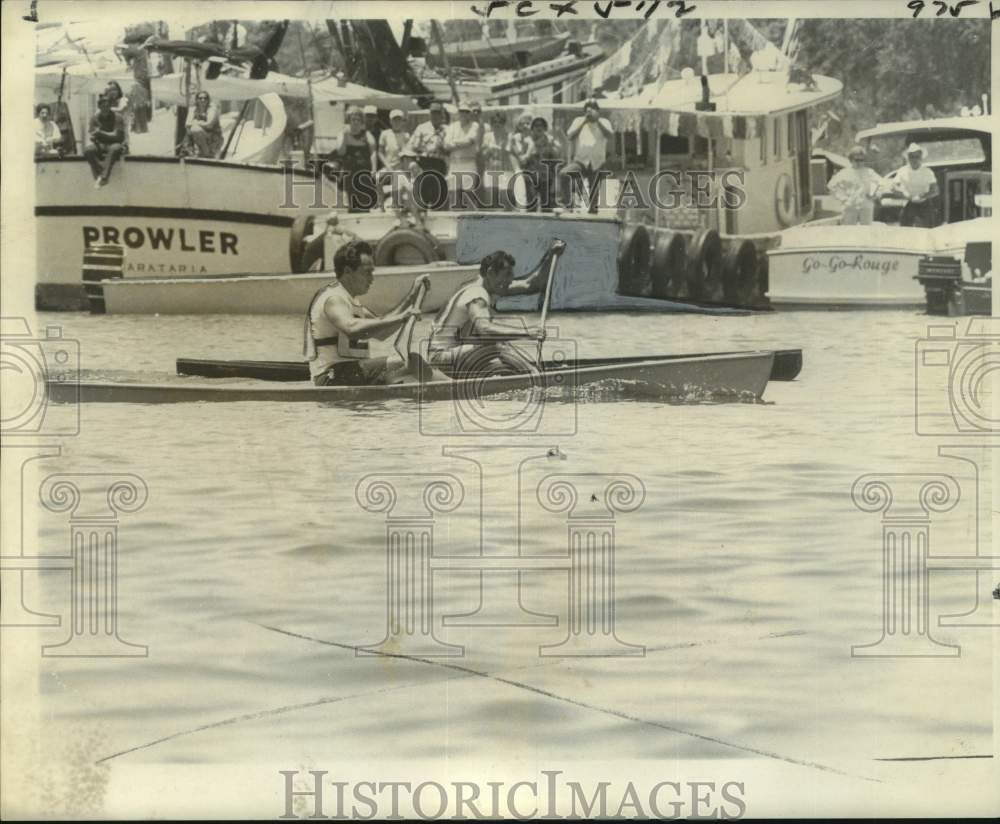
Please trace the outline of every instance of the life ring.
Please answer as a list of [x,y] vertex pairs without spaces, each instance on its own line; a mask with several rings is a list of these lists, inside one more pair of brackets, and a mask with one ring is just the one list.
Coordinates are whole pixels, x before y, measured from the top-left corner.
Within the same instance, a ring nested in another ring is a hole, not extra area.
[[775,196],[776,211],[779,222],[786,227],[794,224],[796,220],[795,199],[795,192],[792,178],[786,173],[782,173],[777,180]]
[[661,232],[658,237],[654,247],[652,262],[652,296],[658,298],[670,298],[679,296],[685,289],[687,262],[687,240],[684,234],[677,233]]
[[433,237],[426,232],[418,229],[401,227],[392,230],[379,241],[375,249],[374,262],[375,266],[412,265],[420,265],[441,259],[439,247]]
[[650,260],[651,254],[649,233],[643,224],[635,224],[625,228],[621,235],[617,260],[619,277],[619,293],[625,295],[642,295],[648,290],[650,276]]
[[294,219],[291,229],[289,244],[290,268],[292,273],[303,273],[308,269],[303,262],[303,255],[305,251],[305,239],[314,233],[314,215],[300,215]]
[[758,263],[758,252],[752,241],[746,240],[731,247],[725,255],[723,263],[724,298],[727,303],[743,306],[748,305],[753,301],[757,289]]
[[722,244],[720,234],[714,229],[707,229],[700,232],[695,236],[688,253],[687,281],[688,296],[697,299],[718,300],[722,290]]

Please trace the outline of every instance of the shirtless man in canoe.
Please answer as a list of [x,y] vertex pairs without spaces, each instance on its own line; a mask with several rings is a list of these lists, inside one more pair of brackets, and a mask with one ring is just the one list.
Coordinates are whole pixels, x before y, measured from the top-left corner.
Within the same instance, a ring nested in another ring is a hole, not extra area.
[[307,311],[305,327],[305,353],[313,382],[317,386],[371,385],[393,383],[404,379],[408,366],[400,359],[385,357],[372,357],[369,350],[369,337],[384,339],[396,331],[411,317],[419,317],[419,308],[414,305],[422,283],[429,285],[428,275],[417,276],[410,291],[400,304],[384,316],[379,317],[358,302],[357,298],[368,292],[374,280],[373,252],[369,243],[353,239],[341,246],[334,255],[334,269],[337,279],[319,290],[313,298]]
[[494,251],[481,260],[479,278],[460,288],[439,313],[433,325],[429,347],[429,364],[457,378],[500,372],[536,372],[536,366],[514,345],[514,341],[544,341],[545,327],[530,327],[497,321],[494,317],[495,301],[500,296],[541,293],[545,291],[552,269],[550,265],[553,255],[561,253],[565,246],[564,241],[556,241],[545,254],[535,271],[529,277],[515,280],[513,275],[514,257],[505,251]]

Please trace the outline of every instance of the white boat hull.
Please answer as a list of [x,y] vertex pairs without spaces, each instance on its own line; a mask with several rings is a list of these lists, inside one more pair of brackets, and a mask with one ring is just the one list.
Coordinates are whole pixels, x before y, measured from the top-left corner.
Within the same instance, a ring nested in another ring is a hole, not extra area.
[[[114,167],[107,186],[96,190],[89,166],[83,158],[52,159],[36,162],[36,202],[38,299],[40,308],[75,308],[58,304],[66,295],[81,301],[81,261],[87,244],[117,244],[125,248],[124,277],[168,276],[178,278],[245,273],[289,272],[291,267],[289,245],[291,226],[297,214],[310,213],[325,216],[330,208],[310,209],[313,189],[299,185],[294,195],[299,207],[284,209],[285,177],[280,167],[208,160],[129,156]],[[326,181],[321,182],[327,204],[335,203],[334,191]],[[294,178],[302,184],[313,180],[300,170]]]
[[920,258],[934,254],[964,254],[964,237],[979,221],[968,221],[932,229],[881,225],[853,226],[830,225],[797,227],[782,233],[780,246],[769,251],[769,299],[774,306],[887,308],[922,308],[925,304],[924,289],[916,279]]
[[[319,289],[335,277],[331,272],[314,272],[302,274],[243,275],[238,277],[115,279],[101,281],[105,312],[109,314],[172,314],[193,315],[216,314],[287,314],[304,315],[312,298]],[[373,287],[360,301],[375,313],[383,314],[398,304],[411,288],[416,277],[424,273],[430,274],[430,287],[424,299],[423,309],[428,312],[439,310],[458,287],[478,275],[478,266],[462,266],[454,264],[376,267]]]

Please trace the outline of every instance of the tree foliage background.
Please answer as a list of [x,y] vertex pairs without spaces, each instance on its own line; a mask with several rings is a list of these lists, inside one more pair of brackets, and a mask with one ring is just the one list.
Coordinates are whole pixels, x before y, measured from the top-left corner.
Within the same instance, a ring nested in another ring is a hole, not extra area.
[[799,37],[799,59],[810,71],[840,79],[844,85],[843,96],[832,106],[844,122],[839,135],[832,135],[831,143],[843,147],[851,142],[856,131],[883,122],[957,115],[962,106],[981,105],[981,94],[990,92],[990,23],[986,20],[873,20],[840,19],[804,21]]

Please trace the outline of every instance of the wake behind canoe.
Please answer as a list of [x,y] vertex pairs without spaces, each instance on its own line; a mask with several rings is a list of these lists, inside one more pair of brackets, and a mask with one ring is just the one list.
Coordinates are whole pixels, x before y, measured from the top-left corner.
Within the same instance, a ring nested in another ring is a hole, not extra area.
[[[170,383],[154,384],[98,382],[51,381],[47,384],[49,400],[55,403],[142,403],[151,404],[197,402],[318,402],[349,403],[407,399],[423,401],[449,400],[470,402],[540,388],[530,375],[516,374],[468,380],[417,382],[375,386],[347,386],[317,387],[310,384],[285,386],[263,383],[240,385]],[[613,359],[545,375],[546,399],[552,393],[570,400],[581,387],[595,385],[609,388],[611,395],[660,400],[751,400],[761,398],[771,374],[774,360],[774,352],[747,352],[689,357],[657,358],[625,362]]]
[[[305,382],[309,380],[309,372],[307,363],[296,361],[263,361],[178,358],[176,362],[177,375],[211,378],[241,378],[277,382]],[[774,351],[774,361],[770,381],[792,381],[800,374],[803,361],[801,348]],[[577,368],[597,365],[638,363],[645,361],[704,357],[708,354],[719,355],[739,354],[730,352],[681,355],[633,356],[629,357],[598,359],[581,359],[574,362]],[[560,368],[566,368],[566,364],[561,364]]]

